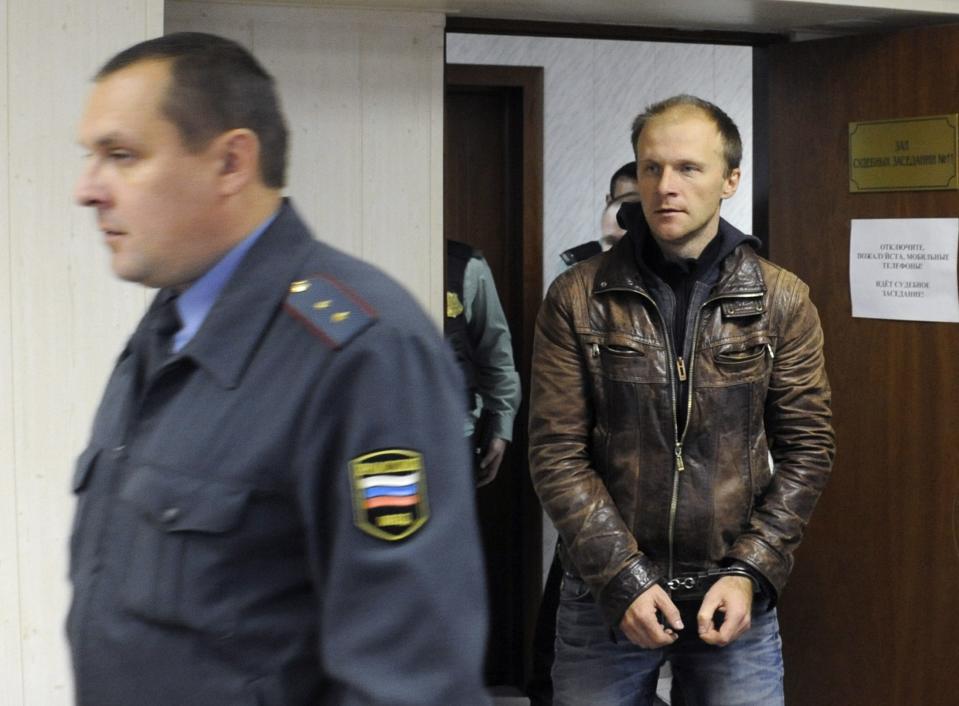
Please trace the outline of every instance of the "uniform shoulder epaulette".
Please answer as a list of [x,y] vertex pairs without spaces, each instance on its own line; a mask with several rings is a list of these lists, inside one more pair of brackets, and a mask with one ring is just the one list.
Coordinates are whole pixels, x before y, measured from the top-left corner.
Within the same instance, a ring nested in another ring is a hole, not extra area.
[[371,325],[378,319],[374,309],[347,286],[328,275],[317,274],[307,279],[294,281],[290,286],[289,293],[284,305],[285,310],[301,322],[331,348],[338,349]]

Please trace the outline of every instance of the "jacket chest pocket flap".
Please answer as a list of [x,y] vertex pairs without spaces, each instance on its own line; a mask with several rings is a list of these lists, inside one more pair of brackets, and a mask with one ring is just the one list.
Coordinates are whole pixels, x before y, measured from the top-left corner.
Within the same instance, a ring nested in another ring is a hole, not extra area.
[[599,335],[587,334],[583,339],[591,369],[607,379],[623,382],[640,383],[658,382],[664,380],[665,372],[659,360],[663,352],[662,347],[645,342],[627,334],[611,332]]
[[713,350],[712,361],[720,378],[745,381],[767,377],[772,368],[772,362],[774,358],[774,349],[769,336],[762,333],[746,338],[717,345]]
[[120,489],[120,497],[134,509],[126,571],[123,581],[122,600],[127,610],[145,619],[175,624],[224,637],[233,634],[236,623],[236,607],[222,588],[234,579],[230,572],[242,556],[242,521],[251,496],[250,490],[214,481],[200,480],[150,466],[135,466]]

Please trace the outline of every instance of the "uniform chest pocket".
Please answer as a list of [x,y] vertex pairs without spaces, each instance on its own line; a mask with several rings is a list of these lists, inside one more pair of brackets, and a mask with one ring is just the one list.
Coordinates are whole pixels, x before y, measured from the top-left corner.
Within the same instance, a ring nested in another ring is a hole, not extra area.
[[81,495],[85,489],[97,457],[101,451],[98,447],[90,446],[77,459],[72,479],[72,489],[74,494]]
[[124,608],[143,619],[182,626],[223,637],[231,636],[236,626],[236,607],[230,599],[231,567],[242,554],[239,541],[251,491],[215,481],[200,480],[151,466],[132,466],[118,493],[130,516],[131,540],[122,594]]
[[88,526],[90,511],[89,507],[91,501],[86,492],[88,484],[101,449],[91,445],[77,459],[72,480],[72,490],[76,497],[76,504],[70,538],[69,576],[74,579],[79,558],[79,552],[83,550],[81,539],[89,533]]

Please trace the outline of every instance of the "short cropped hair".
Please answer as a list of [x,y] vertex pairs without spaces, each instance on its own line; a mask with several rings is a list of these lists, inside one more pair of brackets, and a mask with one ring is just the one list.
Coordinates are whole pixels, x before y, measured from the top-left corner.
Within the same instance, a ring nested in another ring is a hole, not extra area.
[[138,62],[150,60],[169,60],[171,64],[171,82],[162,107],[163,114],[175,125],[186,148],[195,152],[204,148],[218,135],[231,129],[246,128],[255,133],[260,143],[260,174],[265,186],[281,189],[285,184],[288,134],[277,96],[273,79],[250,52],[234,41],[211,34],[182,31],[141,42],[115,55],[97,73],[95,80],[99,81],[122,69]]
[[632,147],[636,151],[640,134],[648,120],[673,108],[680,107],[688,107],[697,108],[704,112],[715,124],[721,136],[727,175],[733,170],[739,168],[742,157],[742,143],[739,131],[732,119],[722,110],[714,104],[698,97],[686,94],[680,94],[648,106],[645,111],[637,116],[633,122],[631,135]]
[[640,195],[636,192],[626,192],[610,200],[604,211],[620,206],[624,203],[640,202]]
[[623,165],[616,170],[611,177],[608,194],[612,198],[616,189],[616,182],[627,179],[633,182],[637,180],[637,165],[635,160]]

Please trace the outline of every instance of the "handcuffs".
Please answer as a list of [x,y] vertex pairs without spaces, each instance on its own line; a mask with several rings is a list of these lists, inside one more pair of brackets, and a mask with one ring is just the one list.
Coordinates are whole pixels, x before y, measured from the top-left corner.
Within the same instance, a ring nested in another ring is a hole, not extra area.
[[758,593],[762,590],[755,576],[746,569],[736,566],[711,569],[705,571],[678,575],[670,579],[664,579],[661,584],[669,593],[673,601],[685,601],[697,599],[702,599],[715,582],[722,578],[729,576],[737,576],[749,579],[753,585],[754,593]]
[[[761,587],[756,577],[743,567],[731,566],[698,572],[677,575],[670,579],[661,580],[660,585],[669,592],[671,600],[676,603],[685,622],[687,618],[695,621],[694,612],[698,612],[699,606],[705,595],[715,582],[727,576],[734,576],[748,578],[753,586],[754,594],[761,593]],[[719,630],[724,618],[723,612],[717,610],[714,614],[713,621],[715,628]],[[657,619],[664,628],[673,630],[661,612],[657,610]]]

